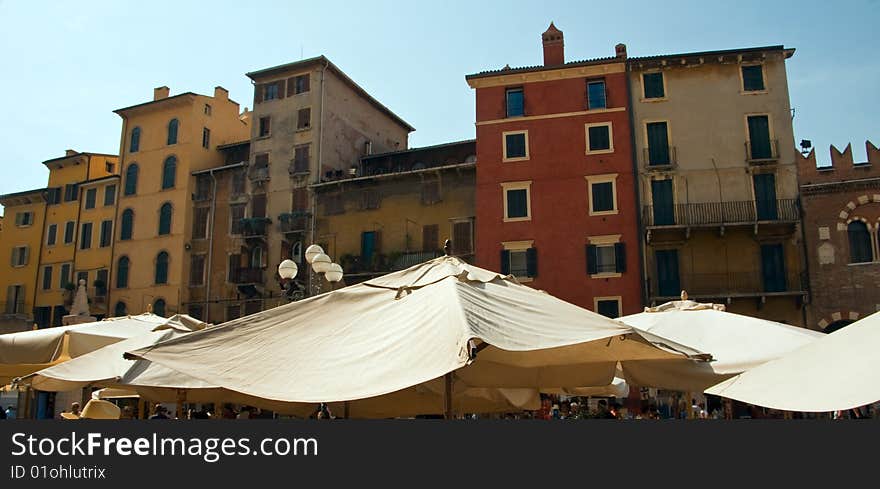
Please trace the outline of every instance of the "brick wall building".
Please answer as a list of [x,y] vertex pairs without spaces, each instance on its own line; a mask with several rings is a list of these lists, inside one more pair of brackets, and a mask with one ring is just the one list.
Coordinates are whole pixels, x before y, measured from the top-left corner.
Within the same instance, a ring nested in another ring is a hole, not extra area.
[[843,152],[831,146],[831,166],[817,167],[815,151],[800,159],[798,166],[804,219],[805,243],[810,278],[811,302],[808,308],[808,327],[831,332],[880,309],[880,201],[880,151],[870,142],[866,142],[868,162],[854,163],[850,144]]

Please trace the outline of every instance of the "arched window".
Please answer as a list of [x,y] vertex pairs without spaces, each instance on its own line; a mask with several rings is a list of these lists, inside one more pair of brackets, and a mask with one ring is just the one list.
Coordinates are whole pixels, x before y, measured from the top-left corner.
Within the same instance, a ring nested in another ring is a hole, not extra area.
[[116,288],[128,288],[128,280],[130,265],[130,261],[128,257],[124,256],[118,260],[116,280]]
[[127,316],[127,307],[125,303],[121,301],[120,301],[116,303],[114,310],[114,316],[117,317]]
[[136,127],[132,129],[130,139],[130,146],[129,153],[135,153],[139,151],[139,143],[141,131],[140,127]]
[[158,254],[156,259],[155,278],[155,284],[166,284],[168,280],[168,266],[169,256],[167,252],[163,251]]
[[121,221],[120,240],[128,240],[132,239],[133,229],[133,210],[129,208],[123,211]]
[[871,237],[866,224],[861,221],[852,221],[847,227],[850,249],[850,263],[863,263],[872,261],[872,252]]
[[251,251],[251,260],[250,267],[255,269],[264,268],[264,263],[265,253],[263,247],[257,244]]
[[158,235],[166,235],[170,234],[171,228],[172,211],[172,207],[170,203],[164,203],[160,209],[159,224]]
[[166,303],[164,299],[157,299],[153,305],[153,313],[160,316],[166,316]]
[[137,190],[137,185],[138,175],[139,169],[137,163],[131,163],[126,170],[125,182],[124,195],[135,195]]
[[167,145],[171,145],[176,144],[178,140],[178,129],[179,123],[176,118],[170,121],[168,125]]
[[163,166],[162,181],[162,189],[174,188],[175,184],[176,164],[176,157],[170,156],[165,159]]

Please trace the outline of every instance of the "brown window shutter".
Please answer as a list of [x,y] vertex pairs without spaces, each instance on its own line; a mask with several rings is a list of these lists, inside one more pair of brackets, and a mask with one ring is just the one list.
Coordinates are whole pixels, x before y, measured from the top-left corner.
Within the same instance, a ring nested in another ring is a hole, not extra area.
[[269,163],[269,157],[268,153],[262,153],[264,154],[259,154],[255,155],[255,167],[267,167]]
[[302,75],[304,80],[303,85],[303,92],[307,92],[310,91],[310,80],[311,74],[309,73],[310,74]]
[[276,83],[278,87],[277,91],[279,99],[283,99],[285,96],[285,91],[286,83],[285,85],[286,80],[283,79],[276,82]]
[[438,237],[439,233],[439,225],[434,224],[432,225],[427,225],[423,226],[423,244],[422,251],[427,252],[435,251],[439,249]]
[[264,85],[262,84],[257,84],[254,88],[255,91],[254,96],[254,104],[257,104],[262,102],[263,101],[263,97]]
[[304,211],[308,210],[308,191],[305,187],[293,188],[293,211]]
[[289,97],[294,95],[295,94],[296,84],[296,77],[292,77],[287,79],[287,96]]

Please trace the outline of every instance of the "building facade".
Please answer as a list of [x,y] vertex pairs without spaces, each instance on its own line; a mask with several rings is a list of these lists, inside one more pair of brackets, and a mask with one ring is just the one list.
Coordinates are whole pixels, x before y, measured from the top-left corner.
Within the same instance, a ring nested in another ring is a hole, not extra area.
[[[311,185],[317,197],[317,241],[329,256],[343,267],[345,284],[350,285],[395,270],[400,270],[442,255],[446,238],[452,240],[452,254],[473,262],[474,240],[476,141],[470,140],[402,151],[364,156],[354,173],[340,179]],[[307,265],[302,262],[300,248],[296,248],[292,258],[300,263],[299,283],[304,286],[308,278]]]
[[325,181],[347,177],[362,155],[372,152],[383,152],[406,149],[408,137],[413,128],[366,92],[324,56],[248,73],[255,85],[253,118],[248,175],[248,200],[241,232],[242,240],[239,270],[233,278],[235,285],[253,299],[274,297],[280,291],[276,269],[279,263],[287,257],[295,257],[305,271],[301,250],[316,241],[315,196],[308,186]]
[[565,63],[563,33],[552,25],[543,35],[544,66],[489,71],[466,76],[466,80],[476,93],[476,139],[478,167],[476,189],[476,261],[479,266],[515,275],[518,280],[580,306],[614,317],[639,312],[642,307],[638,225],[633,167],[625,45],[617,45],[614,57]]
[[630,83],[639,197],[643,205],[641,219],[643,241],[645,293],[649,305],[677,299],[683,289],[694,299],[727,303],[729,311],[802,325],[807,287],[801,241],[796,158],[785,63],[795,50],[777,46],[633,58],[626,63]]
[[249,116],[239,113],[239,105],[228,97],[228,91],[217,86],[212,97],[188,92],[169,97],[169,87],[155,88],[152,101],[114,111],[123,119],[122,139],[120,151],[122,180],[117,213],[109,301],[113,315],[137,314],[151,309],[155,314],[168,315],[182,311],[181,304],[189,302],[188,272],[191,267],[192,231],[196,217],[204,222],[206,215],[194,215],[192,196],[196,190],[193,172],[223,165],[223,154],[217,150],[217,146],[248,139],[249,133]]
[[870,142],[866,142],[867,162],[854,163],[850,144],[843,152],[831,146],[831,166],[817,167],[815,150],[799,160],[800,191],[804,217],[805,252],[808,260],[811,298],[808,310],[808,327],[830,333],[854,321],[880,310],[880,150]]
[[3,307],[0,311],[0,332],[4,333],[29,329],[33,323],[33,308],[36,291],[37,273],[39,266],[40,245],[43,238],[46,204],[46,189],[35,189],[0,196],[0,203],[4,208],[2,239],[0,239],[0,276],[4,280],[0,289],[0,303]]

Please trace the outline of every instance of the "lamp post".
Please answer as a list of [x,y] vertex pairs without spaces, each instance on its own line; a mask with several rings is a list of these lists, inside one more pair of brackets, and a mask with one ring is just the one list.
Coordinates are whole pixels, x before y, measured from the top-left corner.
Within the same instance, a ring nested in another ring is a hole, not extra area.
[[[339,264],[332,262],[331,258],[325,253],[321,246],[314,244],[305,249],[305,259],[311,266],[312,271],[316,274],[323,274],[325,279],[332,284],[334,284],[342,280],[344,273],[343,269]],[[296,263],[288,259],[283,261],[278,268],[278,273],[282,280],[286,298],[291,301],[303,298],[305,294],[300,287],[296,285],[293,279],[297,274],[298,270]],[[320,279],[315,285],[318,293],[320,293]]]

